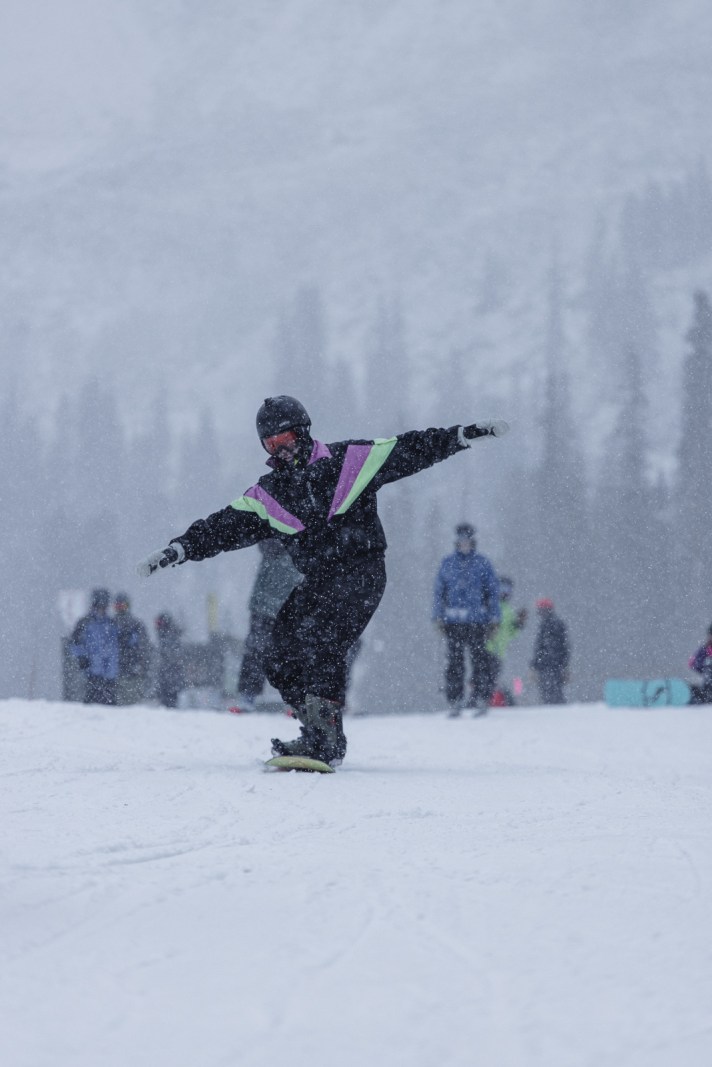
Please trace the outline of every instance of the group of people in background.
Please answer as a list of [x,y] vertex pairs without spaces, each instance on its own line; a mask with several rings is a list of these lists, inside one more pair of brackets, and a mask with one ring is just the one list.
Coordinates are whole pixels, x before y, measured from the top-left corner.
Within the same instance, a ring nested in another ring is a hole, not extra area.
[[181,645],[181,629],[170,614],[163,612],[155,620],[157,646],[155,651],[144,623],[132,613],[129,596],[118,592],[113,599],[107,589],[99,588],[92,591],[89,612],[77,622],[71,637],[68,650],[84,677],[84,702],[89,704],[122,705],[138,704],[155,694],[159,703],[169,707],[175,707],[182,686]]
[[[446,641],[445,694],[452,717],[458,716],[464,707],[473,707],[482,714],[491,704],[512,705],[515,699],[510,689],[500,684],[503,661],[509,645],[527,623],[527,610],[512,606],[514,583],[510,577],[498,576],[490,560],[478,552],[475,529],[470,523],[457,525],[455,551],[442,560],[435,583],[433,619]],[[303,577],[279,541],[266,539],[257,545],[262,556],[249,601],[250,623],[238,680],[237,711],[252,711],[266,684],[265,664],[269,655],[272,630],[279,610]],[[530,667],[542,703],[564,704],[564,687],[568,679],[570,648],[567,626],[555,611],[551,598],[541,598],[536,604],[539,621]],[[360,640],[352,646],[348,661],[349,673],[360,646]],[[467,655],[470,662],[469,684],[465,683]]]
[[[508,705],[514,702],[511,691],[499,684],[505,654],[511,642],[527,623],[526,608],[515,609],[511,602],[514,588],[512,578],[497,575],[491,561],[478,551],[475,530],[471,523],[461,523],[455,529],[455,551],[442,560],[435,582],[432,619],[446,640],[445,694],[451,717],[457,717],[466,706],[481,714],[492,704]],[[536,604],[539,621],[530,668],[537,685],[542,703],[559,704],[565,701],[564,686],[568,679],[570,644],[566,625],[556,613],[551,598],[540,598]],[[470,660],[469,686],[465,685],[466,653]]]
[[[482,715],[490,705],[513,705],[515,695],[502,681],[503,662],[511,642],[523,631],[528,619],[527,609],[513,605],[514,580],[497,573],[489,558],[477,551],[476,531],[470,523],[461,523],[455,529],[455,551],[442,560],[435,581],[432,620],[445,639],[446,651],[444,689],[450,715],[457,718],[466,707]],[[168,611],[155,618],[155,648],[142,621],[132,613],[128,595],[118,592],[113,598],[105,588],[92,591],[90,611],[76,625],[68,649],[85,678],[84,703],[131,705],[153,697],[163,706],[176,707],[183,684],[182,629]],[[249,601],[250,622],[239,671],[236,704],[240,711],[252,712],[267,683],[265,669],[274,622],[281,606],[303,578],[277,540],[266,540],[259,543],[261,558]],[[568,631],[549,597],[541,597],[536,603],[538,621],[529,668],[542,704],[564,704],[571,652]],[[712,624],[704,641],[689,661],[690,668],[701,675],[701,683],[692,687],[691,703],[712,703]],[[360,648],[360,641],[354,645],[349,658],[349,670]]]

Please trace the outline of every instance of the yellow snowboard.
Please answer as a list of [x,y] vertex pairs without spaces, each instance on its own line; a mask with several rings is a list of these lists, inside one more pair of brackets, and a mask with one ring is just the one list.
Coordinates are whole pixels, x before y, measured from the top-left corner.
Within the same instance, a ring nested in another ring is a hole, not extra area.
[[334,769],[326,763],[318,760],[302,756],[277,756],[265,762],[265,767],[283,771],[288,771],[293,770],[306,772],[329,773],[334,773]]

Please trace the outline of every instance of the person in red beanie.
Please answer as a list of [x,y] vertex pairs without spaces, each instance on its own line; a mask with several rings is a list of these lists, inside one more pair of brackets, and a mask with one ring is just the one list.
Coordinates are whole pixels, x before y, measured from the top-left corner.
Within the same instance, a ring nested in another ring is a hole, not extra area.
[[568,670],[570,658],[570,646],[567,628],[562,619],[555,613],[553,601],[545,597],[537,600],[536,607],[539,620],[539,628],[536,636],[532,660],[530,666],[535,676],[541,702],[545,704],[560,704],[565,703],[563,688],[568,679]]

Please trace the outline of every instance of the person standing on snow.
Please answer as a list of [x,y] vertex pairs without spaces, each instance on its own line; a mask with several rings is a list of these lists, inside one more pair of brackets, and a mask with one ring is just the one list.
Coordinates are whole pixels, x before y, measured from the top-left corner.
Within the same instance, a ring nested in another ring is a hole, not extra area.
[[84,704],[116,705],[116,688],[119,669],[119,642],[116,621],[108,615],[111,594],[105,589],[95,589],[92,593],[89,613],[79,620],[74,630],[69,648],[70,654],[74,656],[85,676]]
[[246,712],[253,711],[256,698],[262,693],[266,679],[266,663],[275,620],[284,602],[295,587],[302,579],[302,575],[295,567],[288,552],[276,537],[260,541],[258,546],[262,556],[249,600],[250,624],[245,643],[238,681],[237,705],[240,711]]
[[468,523],[461,523],[456,528],[455,552],[442,559],[435,583],[433,602],[433,621],[443,633],[447,643],[447,659],[445,675],[445,689],[451,717],[457,717],[465,703],[465,650],[469,652],[471,666],[470,699],[481,712],[485,712],[492,694],[493,685],[488,654],[485,647],[487,640],[500,620],[499,583],[493,566],[488,558],[476,551],[475,527]]
[[177,708],[179,695],[184,686],[184,671],[182,637],[182,628],[169,612],[161,612],[155,620],[158,656],[156,693],[160,705],[170,708]]
[[388,439],[349,440],[327,445],[311,437],[311,420],[304,406],[292,396],[266,398],[256,415],[257,432],[272,470],[230,505],[192,524],[187,531],[137,565],[138,573],[146,577],[163,567],[203,560],[224,551],[245,548],[267,538],[279,538],[304,578],[285,601],[276,618],[266,676],[301,722],[300,737],[292,741],[272,740],[274,754],[308,756],[334,765],[344,760],[347,744],[343,729],[342,713],[345,697],[348,653],[375,612],[386,586],[385,558],[386,540],[377,512],[377,492],[382,486],[421,471],[470,447],[474,438],[502,436],[510,427],[502,421],[409,432]]
[[698,648],[694,655],[690,658],[689,667],[701,675],[701,684],[691,686],[690,704],[712,704],[712,624],[708,629],[706,640],[704,644]]
[[122,705],[140,704],[146,698],[151,656],[151,646],[146,627],[143,622],[132,613],[129,597],[124,593],[117,593],[114,599],[114,618],[118,631],[119,653],[119,671],[117,685],[117,704]]
[[535,602],[540,621],[530,666],[535,675],[539,691],[540,699],[543,704],[565,704],[563,688],[568,679],[568,670],[570,655],[570,650],[567,627],[563,621],[555,612],[552,600],[548,598],[542,598]]
[[[516,609],[511,602],[515,584],[511,579],[499,574],[499,603],[500,619],[496,629],[485,646],[489,657],[490,676],[494,690],[502,670],[502,664],[507,650],[516,636],[525,628],[527,620],[527,608]],[[500,689],[503,702],[510,705],[514,704],[514,698],[508,689]]]

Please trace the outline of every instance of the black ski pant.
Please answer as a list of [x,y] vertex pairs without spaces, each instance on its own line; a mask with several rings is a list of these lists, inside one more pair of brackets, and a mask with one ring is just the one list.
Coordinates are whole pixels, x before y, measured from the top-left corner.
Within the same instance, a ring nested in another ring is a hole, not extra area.
[[382,553],[357,557],[350,561],[307,576],[291,593],[278,613],[272,633],[272,640],[266,663],[267,679],[280,693],[284,701],[298,709],[302,706],[307,694],[314,694],[344,706],[350,650],[363,632],[381,600],[386,584],[385,562]]
[[265,666],[271,642],[274,618],[266,615],[253,613],[250,620],[250,628],[245,643],[244,652],[238,680],[238,692],[253,700],[262,693],[266,679]]
[[554,668],[548,669],[536,669],[537,684],[540,698],[542,704],[563,704],[566,702],[563,690],[564,682],[564,676],[561,670]]
[[116,694],[116,681],[111,679],[107,679],[87,673],[85,691],[83,701],[86,704],[93,704],[116,705],[117,701]]
[[694,684],[690,685],[691,695],[689,704],[712,704],[712,682],[706,682],[700,685]]
[[471,670],[470,687],[470,696],[473,702],[484,701],[489,702],[493,687],[490,656],[485,647],[488,635],[488,628],[487,624],[462,623],[445,623],[445,632],[447,644],[447,660],[445,676],[446,700],[451,704],[456,704],[463,700],[465,689],[465,652],[469,653]]

